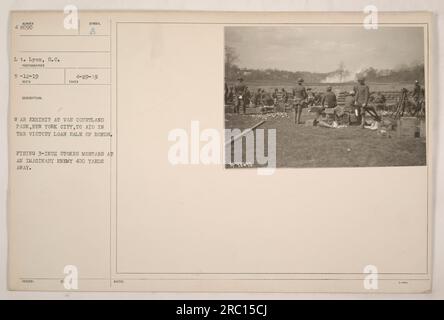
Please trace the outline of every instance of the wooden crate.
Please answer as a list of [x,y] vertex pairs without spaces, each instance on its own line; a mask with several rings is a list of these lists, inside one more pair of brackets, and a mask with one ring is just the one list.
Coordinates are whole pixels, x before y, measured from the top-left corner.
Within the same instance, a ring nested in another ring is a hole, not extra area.
[[419,136],[419,120],[415,117],[401,117],[397,122],[397,135],[400,137],[412,137]]

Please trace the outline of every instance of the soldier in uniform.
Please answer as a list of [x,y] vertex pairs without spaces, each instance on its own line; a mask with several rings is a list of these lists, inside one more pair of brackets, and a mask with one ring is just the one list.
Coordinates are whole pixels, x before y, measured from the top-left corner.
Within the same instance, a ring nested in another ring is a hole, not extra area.
[[330,86],[328,86],[324,95],[321,102],[323,109],[326,105],[327,108],[335,108],[337,104],[337,100],[336,96],[334,92],[332,92],[332,87]]
[[423,109],[422,111],[424,99],[425,93],[424,95],[424,90],[419,83],[418,79],[417,81],[416,79],[412,95],[412,97],[414,101],[415,106],[415,110],[411,113],[414,115],[415,115],[424,111]]
[[254,95],[254,105],[255,107],[259,107],[261,102],[261,89],[260,87]]
[[285,111],[288,104],[288,94],[286,90],[284,89],[286,88],[282,88],[281,91],[281,98],[283,105],[283,110]]
[[380,117],[378,115],[376,111],[373,107],[367,106],[370,98],[370,92],[369,88],[365,83],[365,78],[362,76],[358,76],[358,85],[354,87],[355,95],[355,105],[358,111],[358,119],[361,123],[361,128],[364,128],[365,122],[365,112],[368,112],[376,121],[380,121]]
[[240,114],[240,107],[242,104],[243,111],[245,115],[246,112],[246,104],[244,100],[246,91],[246,86],[243,82],[243,78],[238,78],[238,81],[234,88],[235,98],[235,112],[239,114]]
[[276,87],[272,95],[272,98],[274,102],[274,105],[277,105],[278,99],[278,90]]
[[267,95],[268,95],[265,91],[264,89],[261,89],[261,104],[263,107],[266,103]]
[[415,83],[412,96],[414,98],[415,102],[419,101],[421,94],[421,87],[418,80],[416,80]]
[[227,99],[229,104],[233,103],[234,97],[234,89],[232,86],[229,88],[228,97]]
[[[321,109],[325,114],[325,119],[327,122],[336,121],[340,119],[343,116],[344,112],[343,108],[339,106],[337,106],[337,99],[336,95],[332,90],[332,88],[333,87],[329,86],[326,88],[326,92],[323,96],[321,102],[322,109]],[[330,110],[326,110],[326,108],[328,109]]]
[[300,120],[302,112],[305,102],[307,98],[307,93],[305,88],[303,85],[304,80],[301,78],[298,79],[298,85],[293,89],[294,97],[293,95],[294,101],[293,101],[295,112],[295,123],[297,124],[301,124]]
[[244,114],[245,112],[245,106],[250,106],[251,100],[251,93],[248,87],[246,85],[245,89],[244,100],[243,98],[244,102]]

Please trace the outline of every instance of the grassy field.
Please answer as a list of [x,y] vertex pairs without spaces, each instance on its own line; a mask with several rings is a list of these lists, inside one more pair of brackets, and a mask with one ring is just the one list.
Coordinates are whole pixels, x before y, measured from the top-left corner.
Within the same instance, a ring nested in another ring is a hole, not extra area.
[[[277,135],[277,148],[276,153],[277,167],[294,167],[298,168],[317,167],[358,167],[409,166],[417,166],[426,165],[426,138],[416,138],[398,137],[394,131],[389,132],[386,136],[381,135],[374,131],[362,129],[358,126],[350,126],[346,128],[336,129],[295,125],[293,121],[293,115],[291,111],[288,118],[270,118],[258,128],[265,129],[276,129]],[[226,114],[225,125],[227,129],[232,128],[247,129],[262,120],[255,115],[238,115]],[[303,121],[314,117],[305,110],[302,117]]]

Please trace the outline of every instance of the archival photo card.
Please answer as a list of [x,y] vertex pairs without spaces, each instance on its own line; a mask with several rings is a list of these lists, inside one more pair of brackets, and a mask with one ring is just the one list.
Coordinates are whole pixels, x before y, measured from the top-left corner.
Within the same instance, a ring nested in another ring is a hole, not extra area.
[[9,152],[8,219],[8,289],[28,291],[66,291],[233,292],[429,293],[432,283],[433,171],[432,117],[435,108],[431,42],[432,14],[424,12],[378,13],[378,23],[365,24],[367,16],[361,12],[168,12],[146,11],[68,11],[14,11],[10,17],[10,99],[8,125]]

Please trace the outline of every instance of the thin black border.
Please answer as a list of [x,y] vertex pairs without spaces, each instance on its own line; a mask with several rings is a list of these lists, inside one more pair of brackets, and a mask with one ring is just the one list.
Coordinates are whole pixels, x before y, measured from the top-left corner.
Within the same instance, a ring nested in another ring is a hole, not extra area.
[[[362,23],[299,23],[295,22],[269,23],[262,23],[222,22],[194,22],[152,21],[115,21],[116,31],[116,39],[115,52],[116,60],[116,69],[115,73],[116,77],[115,91],[116,99],[115,103],[116,123],[115,129],[116,131],[115,143],[116,147],[115,154],[115,170],[116,174],[115,181],[115,253],[115,275],[201,275],[298,275],[366,275],[363,273],[182,273],[166,273],[156,272],[152,273],[132,272],[118,272],[118,256],[117,252],[118,246],[118,124],[118,46],[118,24],[144,24],[187,25],[220,25],[225,28],[228,25],[250,26],[267,25],[265,26],[284,25],[310,25],[328,25],[349,26],[362,25]],[[429,142],[430,132],[429,128],[430,102],[430,58],[431,54],[430,49],[430,39],[429,22],[415,23],[406,23],[378,23],[378,25],[389,25],[393,26],[408,25],[421,26],[426,29],[427,41],[427,84],[428,90],[427,95],[427,138],[426,145],[427,189],[427,201],[426,205],[427,209],[427,226],[426,248],[427,252],[426,259],[426,273],[377,273],[380,275],[429,275],[429,192]],[[287,279],[285,280],[359,280],[357,279]],[[228,280],[226,279],[189,279],[194,280],[210,281],[213,280]],[[426,279],[400,279],[405,281],[414,280],[430,280],[430,276]],[[142,280],[172,280],[167,278],[163,279],[139,279]],[[266,280],[282,280],[280,279],[265,279]],[[260,281],[264,279],[250,279]],[[393,279],[379,279],[388,281]],[[339,169],[337,168],[323,168],[326,169]],[[353,167],[345,167],[348,169],[353,169]],[[233,280],[244,280],[242,279],[230,279]],[[187,280],[185,279],[174,279],[177,280]],[[373,169],[379,167],[369,167]],[[293,170],[298,168],[289,168]],[[110,224],[112,223],[112,219],[110,219]],[[112,208],[110,210],[112,216]],[[113,188],[111,187],[111,194]]]

